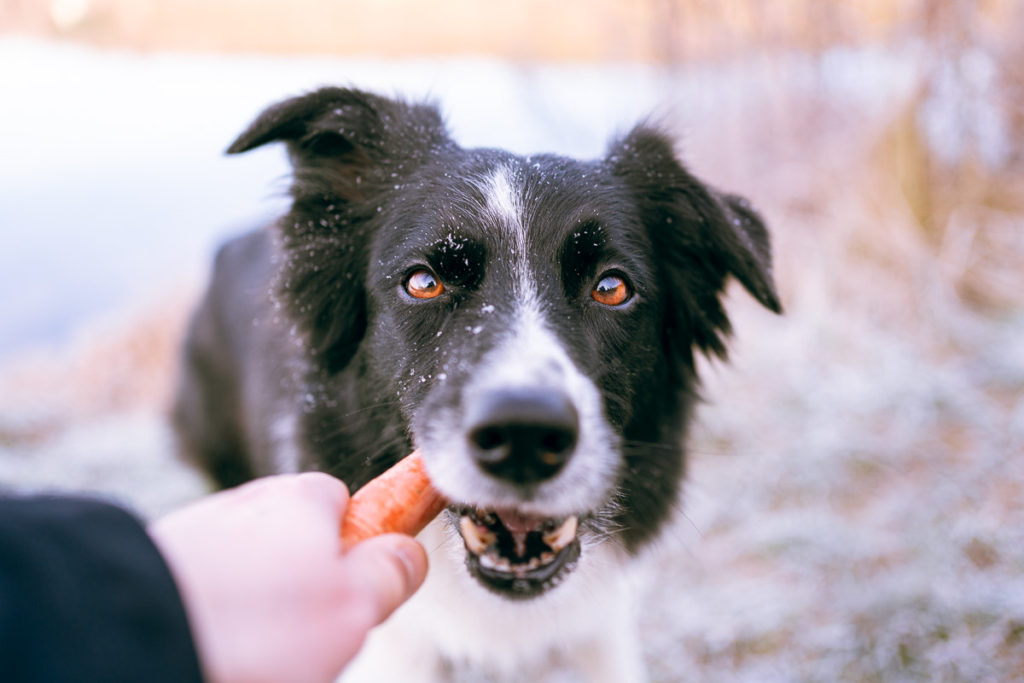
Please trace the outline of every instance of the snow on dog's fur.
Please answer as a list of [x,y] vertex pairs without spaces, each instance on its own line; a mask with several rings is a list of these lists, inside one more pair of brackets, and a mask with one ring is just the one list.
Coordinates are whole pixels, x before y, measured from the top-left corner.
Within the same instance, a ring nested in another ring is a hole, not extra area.
[[771,275],[769,237],[760,218],[743,199],[711,190],[680,165],[666,136],[643,124],[613,143],[603,159],[582,161],[551,155],[524,157],[493,149],[464,149],[451,140],[435,108],[338,88],[327,88],[269,107],[228,150],[235,154],[278,140],[287,143],[294,168],[293,207],[275,226],[234,239],[219,252],[210,288],[191,325],[175,417],[182,445],[223,487],[281,470],[324,469],[356,488],[419,447],[433,481],[453,503],[423,534],[432,556],[431,574],[423,590],[374,636],[347,675],[362,680],[439,680],[465,669],[509,680],[552,654],[578,668],[590,680],[643,680],[640,649],[631,626],[628,566],[671,515],[684,471],[684,439],[696,392],[694,353],[724,356],[729,326],[720,298],[728,276],[736,277],[766,308],[780,310]]

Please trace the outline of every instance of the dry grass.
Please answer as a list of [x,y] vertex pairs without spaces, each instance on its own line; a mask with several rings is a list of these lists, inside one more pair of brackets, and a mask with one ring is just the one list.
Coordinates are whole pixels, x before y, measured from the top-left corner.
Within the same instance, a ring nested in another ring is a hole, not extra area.
[[166,416],[176,376],[181,339],[198,288],[187,288],[88,323],[63,348],[35,351],[8,361],[0,370],[0,493],[8,487],[20,490],[65,490],[112,498],[150,517],[172,510],[208,491],[206,479],[178,459]]
[[[78,420],[134,410],[161,411],[167,406],[173,389],[174,373],[188,315],[196,297],[195,291],[186,287],[186,292],[170,293],[145,305],[115,312],[110,317],[92,322],[79,331],[65,348],[33,351],[8,362],[0,376],[0,414],[33,413],[49,419]],[[4,425],[0,422],[0,441],[9,441],[15,436],[3,432]]]
[[[542,0],[504,0],[487,4],[468,0],[382,0],[371,2],[356,0],[0,0],[0,28],[132,49],[297,54],[372,55],[395,57],[478,54],[529,60],[618,60],[668,62],[678,59],[727,59],[749,50],[821,50],[835,44],[859,44],[889,40],[915,32],[920,25],[939,26],[951,12],[945,0],[862,0],[856,3],[807,0],[568,0],[556,4]],[[986,0],[969,8],[991,26],[1005,27],[1016,16],[1017,0]]]

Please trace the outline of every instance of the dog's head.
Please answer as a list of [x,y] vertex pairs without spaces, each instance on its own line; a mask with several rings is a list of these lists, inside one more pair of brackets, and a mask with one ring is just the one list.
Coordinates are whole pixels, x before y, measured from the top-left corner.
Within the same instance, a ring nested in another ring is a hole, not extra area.
[[489,589],[516,597],[531,597],[555,585],[575,566],[584,540],[616,538],[632,549],[648,538],[672,509],[683,468],[682,440],[695,386],[694,352],[723,356],[730,324],[719,299],[728,277],[734,276],[768,309],[780,311],[771,275],[769,238],[761,220],[741,198],[714,192],[679,164],[668,139],[643,124],[612,145],[603,160],[581,161],[550,155],[521,157],[497,150],[466,150],[451,141],[435,109],[330,87],[270,108],[228,150],[237,153],[273,141],[287,142],[295,170],[293,211],[280,223],[283,252],[280,295],[304,337],[320,383],[330,388],[333,378],[358,375],[366,404],[387,404],[400,415],[406,441],[393,450],[392,458],[413,445],[421,450],[434,483],[456,504],[449,513],[465,542],[468,569]]

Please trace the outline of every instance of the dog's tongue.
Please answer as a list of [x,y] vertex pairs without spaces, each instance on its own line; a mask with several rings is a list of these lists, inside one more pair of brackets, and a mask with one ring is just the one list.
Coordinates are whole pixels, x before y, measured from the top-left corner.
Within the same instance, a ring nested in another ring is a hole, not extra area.
[[521,557],[525,555],[528,532],[537,531],[544,524],[545,518],[533,515],[527,515],[515,510],[495,512],[513,539],[517,555]]
[[539,516],[524,514],[515,510],[502,510],[496,512],[501,521],[508,531],[513,534],[522,533],[526,533],[537,530],[544,524],[545,518]]

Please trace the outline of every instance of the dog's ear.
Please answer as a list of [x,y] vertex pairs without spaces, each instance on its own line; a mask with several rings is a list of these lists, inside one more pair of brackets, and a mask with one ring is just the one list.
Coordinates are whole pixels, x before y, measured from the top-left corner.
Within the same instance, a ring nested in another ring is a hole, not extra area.
[[348,365],[364,336],[368,321],[365,281],[373,223],[391,191],[433,151],[451,144],[437,109],[428,105],[414,105],[351,89],[326,88],[270,106],[227,150],[230,154],[240,153],[271,142],[285,142],[293,165],[292,209],[278,224],[282,254],[277,274],[276,293],[305,339],[314,362],[330,375]]
[[730,273],[738,279],[752,296],[766,308],[775,313],[782,314],[782,308],[772,274],[772,255],[770,237],[763,219],[746,198],[734,194],[718,192],[705,186],[705,190],[714,202],[705,215],[708,223],[719,226],[719,235],[722,239],[721,247],[728,256]]
[[[671,141],[661,132],[642,124],[612,146],[607,158],[614,172],[625,180],[630,188],[662,268],[661,283],[667,302],[665,332],[667,343],[675,347],[681,343],[692,344],[705,353],[726,357],[725,338],[732,329],[719,297],[729,275],[733,276],[763,305],[773,312],[782,313],[772,274],[770,237],[762,220],[744,198],[715,191],[690,174],[677,159]],[[676,348],[692,365],[692,351]]]
[[428,104],[414,104],[382,97],[354,89],[325,87],[305,95],[283,101],[266,109],[227,149],[228,154],[242,153],[271,142],[286,142],[294,170],[293,196],[298,200],[311,195],[329,195],[335,203],[368,199],[378,188],[394,186],[394,178],[413,170],[431,151],[452,144],[437,108]]

